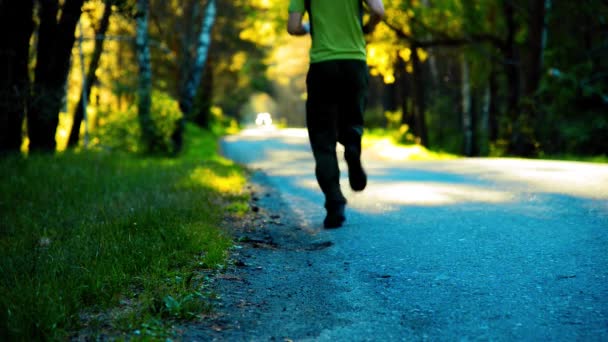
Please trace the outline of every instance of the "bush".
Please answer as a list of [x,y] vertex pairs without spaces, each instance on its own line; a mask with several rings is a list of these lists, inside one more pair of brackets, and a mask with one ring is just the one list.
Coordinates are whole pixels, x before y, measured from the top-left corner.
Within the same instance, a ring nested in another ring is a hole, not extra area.
[[[137,106],[137,101],[134,101],[125,112],[114,112],[100,111],[98,119],[98,126],[91,132],[92,142],[92,146],[96,146],[104,149],[125,151],[128,152],[143,152],[140,124],[138,119]],[[173,142],[171,138],[173,133],[177,127],[177,123],[183,116],[179,108],[179,104],[176,100],[166,93],[158,91],[152,91],[152,100],[151,115],[157,138],[157,152],[164,153],[170,153],[174,151]]]
[[563,72],[554,70],[542,81],[537,100],[540,105],[537,109],[541,114],[537,120],[535,128],[540,146],[545,154],[563,154],[600,155],[608,153],[608,114],[608,105],[604,101],[601,94],[608,92],[605,86],[588,81],[593,73],[591,64],[583,63]]

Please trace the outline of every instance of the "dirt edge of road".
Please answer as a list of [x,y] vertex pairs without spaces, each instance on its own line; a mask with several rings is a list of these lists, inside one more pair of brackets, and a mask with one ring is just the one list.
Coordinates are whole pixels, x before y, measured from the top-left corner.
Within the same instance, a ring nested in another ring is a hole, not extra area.
[[[319,331],[336,323],[340,319],[332,319],[331,314],[327,312],[317,312],[311,308],[305,314],[307,303],[301,303],[310,297],[317,299],[325,295],[326,290],[321,285],[318,290],[309,291],[305,288],[295,289],[293,284],[299,281],[284,279],[292,276],[301,277],[313,287],[317,282],[309,276],[315,277],[314,265],[323,256],[318,254],[333,246],[333,242],[323,238],[324,234],[311,234],[309,230],[302,228],[302,223],[278,191],[272,188],[263,172],[253,170],[246,190],[251,194],[250,213],[241,219],[227,223],[235,242],[226,269],[212,277],[210,287],[219,297],[213,302],[214,310],[212,315],[199,322],[193,322],[180,329],[183,333],[179,338],[188,341],[231,340],[249,340],[253,339],[288,340],[295,338],[314,338]],[[293,319],[282,319],[282,313],[289,314],[289,305],[298,312],[294,314],[323,315],[319,319],[319,326],[302,325],[281,329]],[[273,336],[272,326],[276,326],[279,330],[295,332],[296,336]],[[276,315],[276,322],[268,322],[269,318],[274,320]]]

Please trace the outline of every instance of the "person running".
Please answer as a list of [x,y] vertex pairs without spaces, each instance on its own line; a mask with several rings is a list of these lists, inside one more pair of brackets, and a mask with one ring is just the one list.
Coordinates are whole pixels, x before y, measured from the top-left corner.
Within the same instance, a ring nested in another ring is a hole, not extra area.
[[[344,212],[346,201],[340,187],[340,173],[336,151],[337,141],[345,147],[344,157],[347,163],[350,187],[355,191],[363,191],[367,184],[367,176],[361,164],[361,140],[363,132],[363,113],[365,108],[369,77],[366,61],[366,51],[364,34],[371,33],[384,16],[384,8],[382,0],[290,0],[287,30],[290,35],[299,36],[311,34],[310,65],[306,80],[308,95],[306,103],[306,119],[309,138],[315,161],[315,174],[319,185],[325,197],[325,206],[327,214],[324,220],[324,228],[336,228],[341,227],[346,218]],[[363,16],[365,6],[370,11],[369,19],[364,25]],[[303,23],[304,13],[308,13],[309,23]]]

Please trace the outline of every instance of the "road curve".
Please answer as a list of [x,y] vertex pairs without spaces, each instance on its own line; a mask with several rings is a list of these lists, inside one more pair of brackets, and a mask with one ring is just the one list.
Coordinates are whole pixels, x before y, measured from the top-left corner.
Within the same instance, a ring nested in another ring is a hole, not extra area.
[[[364,164],[369,176],[368,188],[362,193],[351,193],[344,171],[342,185],[348,201],[346,226],[336,230],[323,230],[323,199],[315,180],[313,163],[305,130],[252,130],[224,138],[221,149],[226,156],[255,170],[254,180],[268,189],[269,195],[259,203],[270,211],[281,212],[283,224],[269,229],[280,247],[269,250],[243,252],[248,266],[235,271],[236,276],[247,278],[239,283],[224,280],[219,291],[226,291],[226,301],[221,309],[223,328],[192,331],[185,335],[192,339],[249,340],[287,339],[298,340],[568,340],[608,340],[608,166],[584,163],[503,159],[468,159],[412,162],[399,160],[399,153],[370,149],[363,152]],[[327,248],[296,247],[303,240],[302,246],[323,246]]]

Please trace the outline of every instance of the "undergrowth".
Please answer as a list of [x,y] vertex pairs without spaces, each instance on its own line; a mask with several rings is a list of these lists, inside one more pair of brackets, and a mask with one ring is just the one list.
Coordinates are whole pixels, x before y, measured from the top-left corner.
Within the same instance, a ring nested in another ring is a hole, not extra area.
[[114,328],[152,336],[163,331],[163,320],[169,318],[191,318],[209,310],[202,280],[197,278],[197,270],[222,267],[232,240],[219,229],[226,210],[239,210],[246,198],[242,191],[245,180],[241,169],[217,155],[216,136],[188,126],[185,151],[180,158],[150,158],[114,152],[92,151],[68,152],[54,156],[45,155],[15,156],[0,160],[0,312],[0,340],[49,340],[64,339],[85,326],[94,331],[98,328],[91,312],[105,312],[122,307],[110,320]]
[[400,133],[394,130],[380,129],[376,128],[371,130],[366,130],[362,142],[363,146],[369,149],[374,150],[380,155],[388,159],[399,160],[442,160],[459,158],[456,155],[440,151],[432,151],[419,144],[412,143],[408,144],[400,143],[397,137]]
[[[397,130],[389,129],[374,128],[366,131],[363,137],[363,144],[366,148],[378,150],[381,155],[389,159],[404,160],[442,160],[459,158],[460,156],[454,154],[441,151],[433,151],[413,142],[409,143],[403,143],[400,138],[403,134]],[[587,156],[570,154],[546,154],[542,153],[537,157],[532,159],[572,161],[595,163],[608,163],[608,155]],[[489,157],[509,157],[505,152],[505,146],[500,146],[492,149]]]

